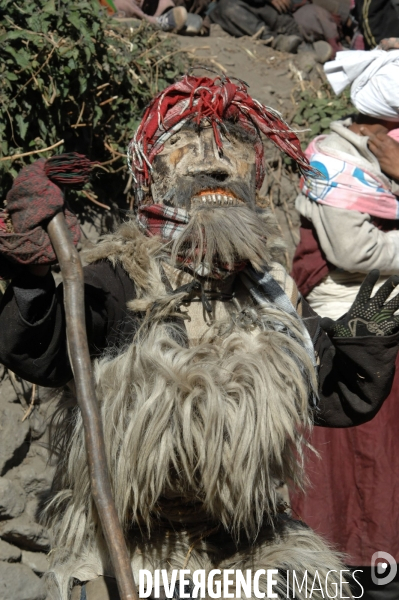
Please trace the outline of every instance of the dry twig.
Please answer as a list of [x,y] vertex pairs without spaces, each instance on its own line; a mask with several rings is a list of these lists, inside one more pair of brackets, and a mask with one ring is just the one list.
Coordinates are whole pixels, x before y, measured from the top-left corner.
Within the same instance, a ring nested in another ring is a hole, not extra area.
[[107,99],[100,103],[99,102],[99,106],[103,106],[112,102],[118,98],[118,96],[116,95],[112,97]]
[[[127,155],[119,152],[115,150],[106,142],[104,142],[104,145],[107,150],[112,154],[116,156],[126,158]],[[103,164],[105,163],[100,163]]]
[[266,25],[263,25],[260,29],[255,32],[255,34],[251,36],[252,41],[253,40],[255,40],[259,39],[265,30],[266,29]]
[[34,409],[36,398],[36,394],[37,388],[36,384],[32,384],[31,400],[29,405],[22,419],[23,423],[30,415]]
[[43,153],[44,152],[49,151],[59,146],[64,143],[63,139],[56,143],[51,146],[48,147],[40,150],[36,150],[24,153],[9,156],[0,158],[0,162],[2,162],[8,160],[13,160],[27,156],[35,154]]
[[110,206],[106,205],[102,203],[97,200],[92,196],[85,190],[82,190],[84,194],[90,201],[99,206],[107,210],[110,210]]
[[70,127],[75,128],[79,126],[79,125],[84,112],[85,106],[85,102],[83,102],[82,105],[81,110],[78,117],[77,122],[73,125]]
[[127,183],[123,192],[123,194],[127,194],[132,184],[132,175],[130,172]]

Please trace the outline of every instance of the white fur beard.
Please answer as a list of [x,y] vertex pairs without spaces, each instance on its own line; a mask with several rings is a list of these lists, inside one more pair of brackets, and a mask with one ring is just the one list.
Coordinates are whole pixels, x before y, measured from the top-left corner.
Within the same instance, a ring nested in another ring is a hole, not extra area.
[[256,270],[261,271],[270,261],[271,257],[282,253],[283,246],[273,215],[264,211],[256,212],[247,206],[243,205],[226,208],[213,208],[207,207],[195,208],[191,213],[190,221],[179,236],[173,242],[171,246],[171,263],[178,265],[187,265],[200,275],[206,275],[212,272],[213,268],[224,266],[228,272],[234,271],[235,265],[241,261],[250,263]]

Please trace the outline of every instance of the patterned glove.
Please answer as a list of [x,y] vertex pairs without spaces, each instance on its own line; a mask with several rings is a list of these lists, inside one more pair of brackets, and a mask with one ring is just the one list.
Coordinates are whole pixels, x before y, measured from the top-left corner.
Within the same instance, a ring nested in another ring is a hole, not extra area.
[[379,276],[379,270],[373,270],[367,276],[361,286],[354,302],[348,312],[339,319],[335,321],[329,318],[323,318],[320,323],[322,328],[332,337],[390,336],[399,330],[399,316],[393,315],[399,308],[399,293],[387,302],[388,298],[399,283],[399,275],[391,276],[371,298],[371,294]]

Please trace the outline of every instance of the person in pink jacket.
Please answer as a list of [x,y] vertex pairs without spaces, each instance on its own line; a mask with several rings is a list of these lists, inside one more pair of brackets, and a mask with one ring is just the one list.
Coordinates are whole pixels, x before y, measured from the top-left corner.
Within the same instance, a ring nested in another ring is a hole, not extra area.
[[[344,314],[356,296],[365,275],[375,268],[381,272],[380,286],[390,275],[399,273],[399,50],[388,52],[377,50],[373,52],[339,52],[337,60],[325,66],[328,77],[337,93],[350,82],[352,100],[359,113],[355,118],[330,124],[331,134],[313,139],[306,152],[311,163],[321,174],[316,180],[304,179],[295,204],[301,216],[301,240],[294,257],[293,276],[300,290],[313,309],[324,318],[337,319]],[[312,453],[308,455],[307,473],[311,484],[304,495],[292,497],[293,512],[324,536],[346,555],[348,566],[362,571],[356,575],[364,589],[355,590],[354,595],[365,600],[397,600],[399,596],[399,577],[397,567],[399,560],[399,443],[395,424],[399,419],[399,373],[397,369],[391,393],[381,411],[368,423],[349,429],[315,427],[310,442],[321,456],[321,460]]]

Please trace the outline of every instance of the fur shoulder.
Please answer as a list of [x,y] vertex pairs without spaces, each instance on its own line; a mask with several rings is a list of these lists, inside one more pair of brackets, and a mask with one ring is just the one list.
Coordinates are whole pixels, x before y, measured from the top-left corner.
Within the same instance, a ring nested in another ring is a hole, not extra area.
[[134,219],[130,219],[125,222],[114,232],[102,237],[95,247],[85,252],[84,257],[89,264],[102,260],[109,260],[113,266],[120,264],[134,282],[140,295],[160,288],[161,280],[158,266],[159,260],[164,256],[162,241],[156,237],[148,237],[142,233]]

